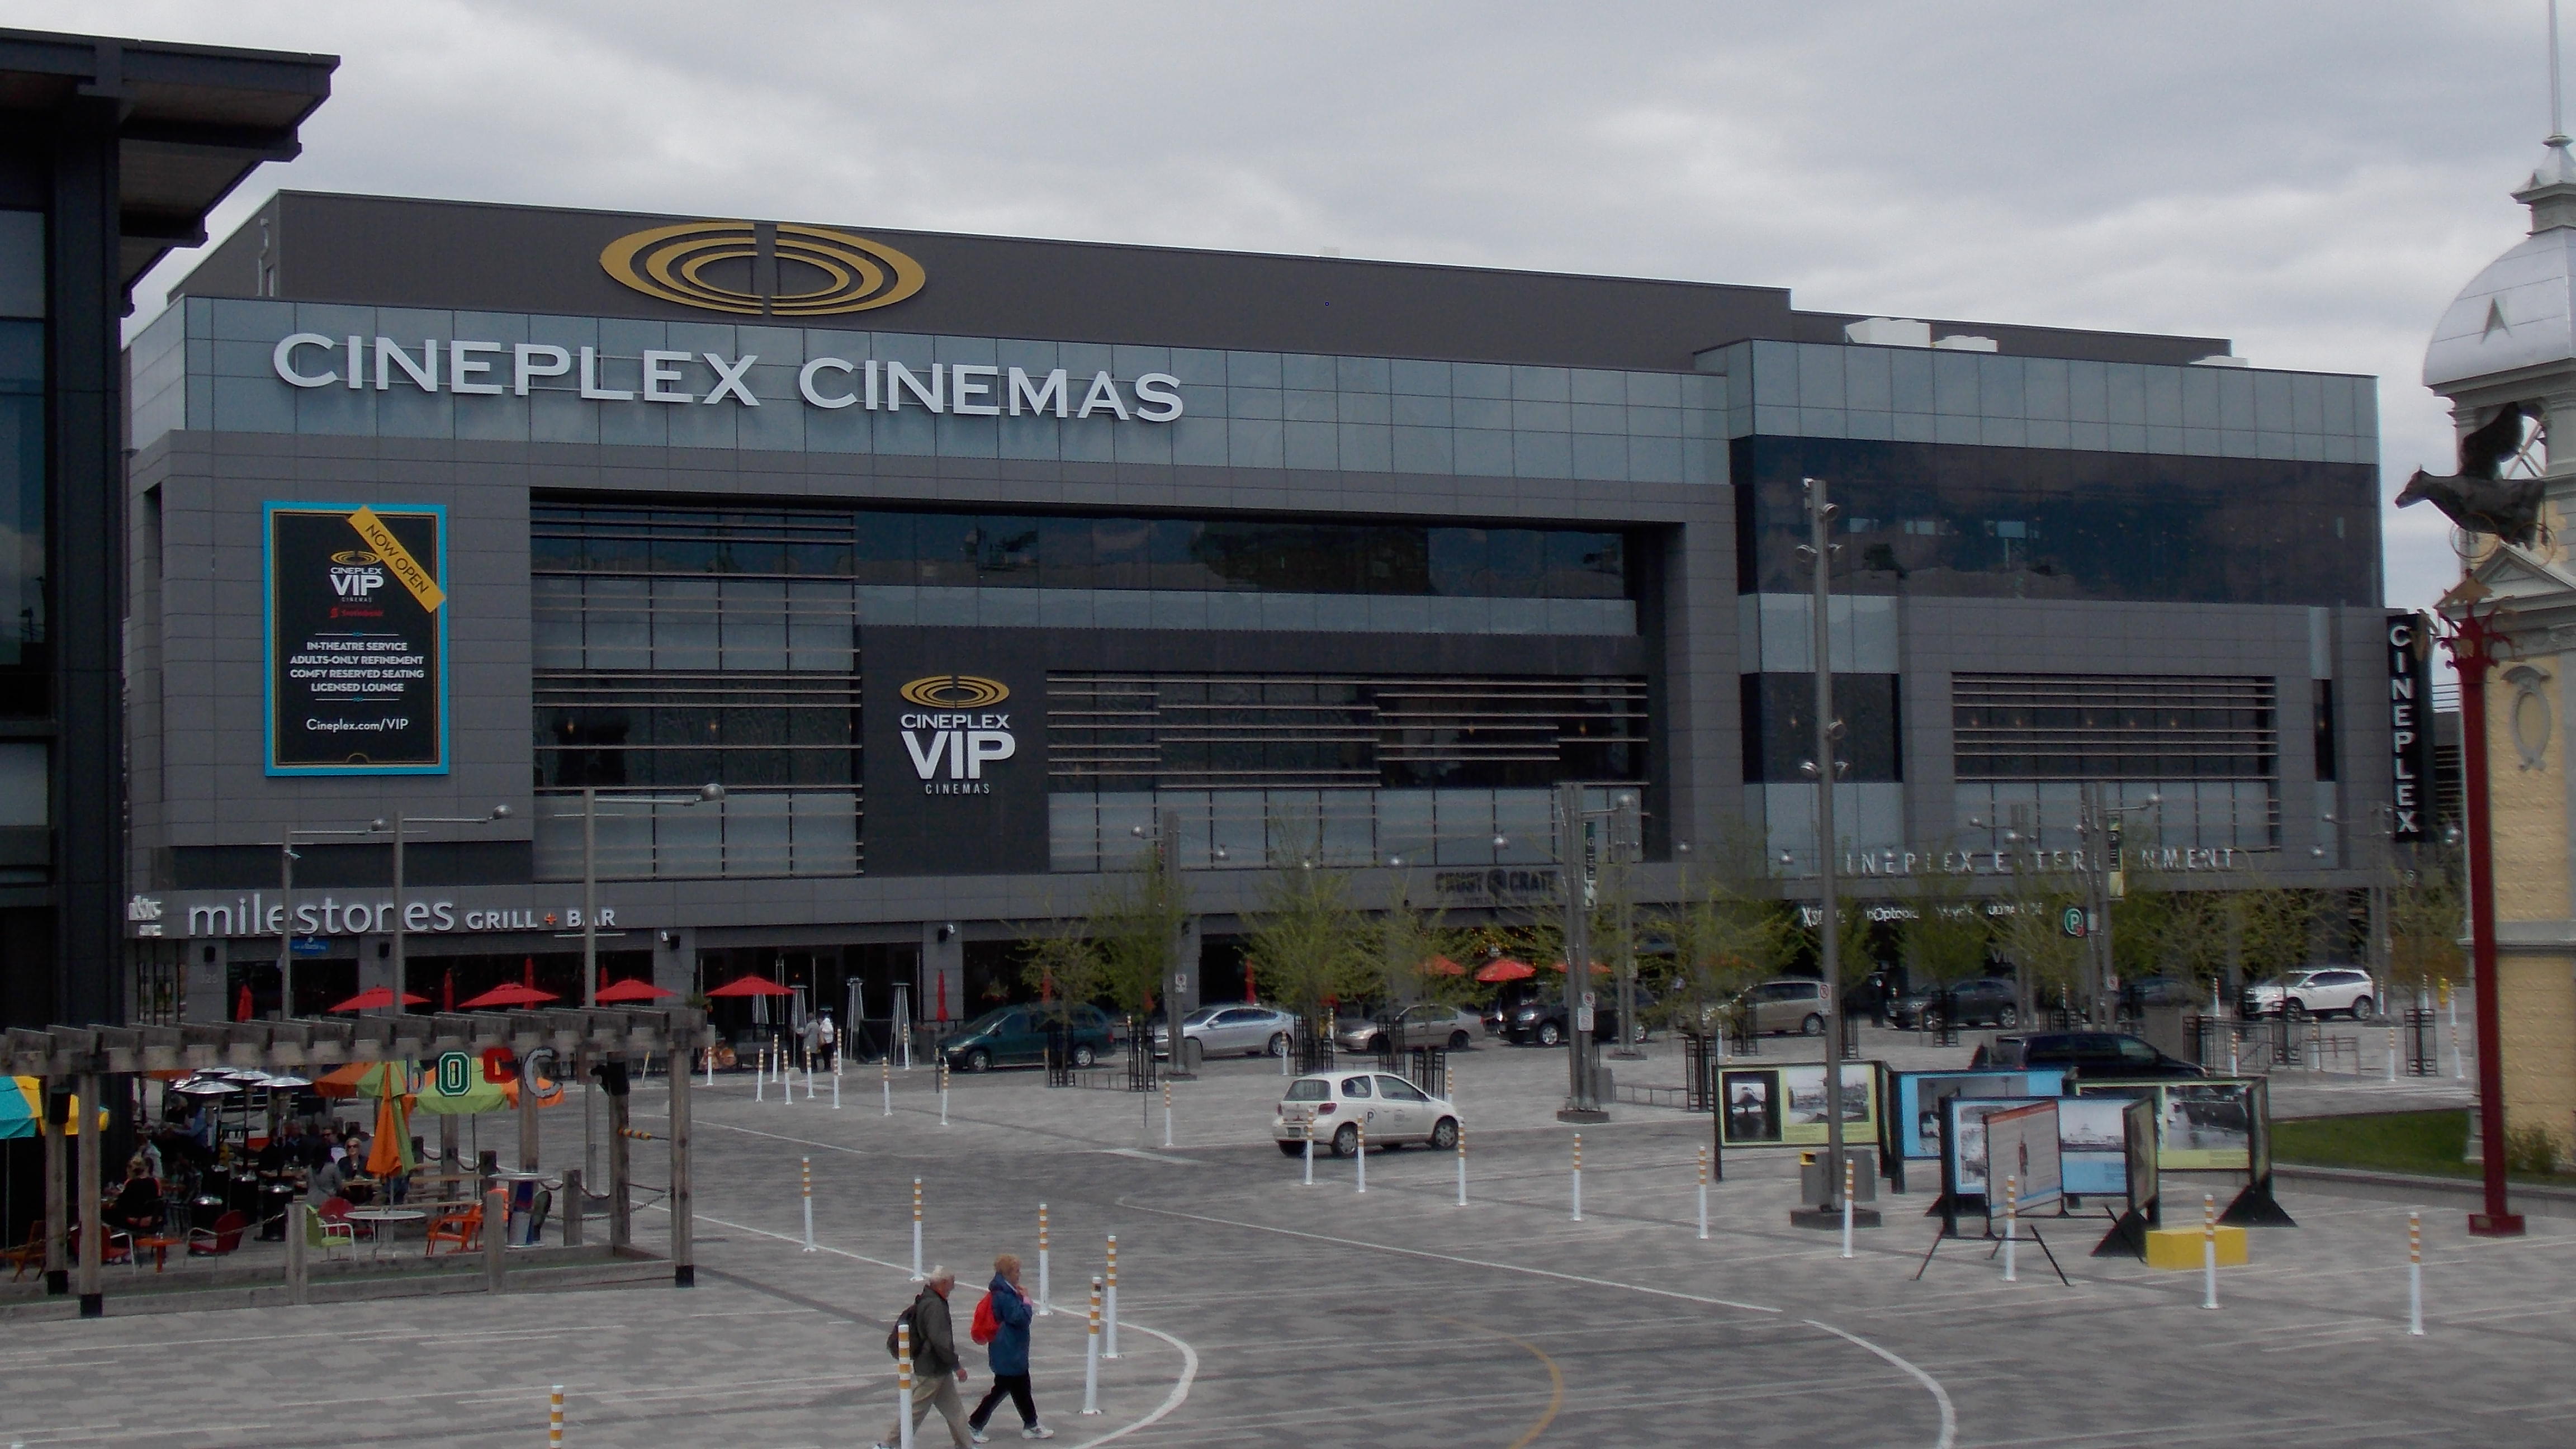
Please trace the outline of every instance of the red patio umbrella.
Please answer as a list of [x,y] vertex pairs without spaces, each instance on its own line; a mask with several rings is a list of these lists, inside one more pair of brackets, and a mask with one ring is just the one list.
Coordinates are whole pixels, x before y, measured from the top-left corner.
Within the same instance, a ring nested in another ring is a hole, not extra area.
[[[1605,976],[1610,974],[1610,967],[1605,963],[1595,961],[1591,966],[1591,974],[1598,976]],[[1551,962],[1549,968],[1562,973],[1568,969],[1565,961]]]
[[1475,974],[1475,979],[1481,983],[1491,984],[1532,978],[1536,973],[1535,969],[1527,963],[1512,958],[1500,958],[1479,969]]
[[791,996],[793,991],[756,974],[747,974],[707,993],[710,998],[722,997]]
[[596,1000],[602,1004],[648,1001],[674,997],[677,993],[640,979],[631,979],[604,986],[596,993]]
[[236,1013],[235,1020],[246,1022],[253,1019],[254,1009],[251,989],[245,984],[240,987],[236,1005]]
[[442,973],[441,1008],[443,1012],[453,1012],[456,1008],[455,988],[453,968],[449,967]]
[[1434,955],[1423,963],[1424,970],[1430,974],[1449,976],[1461,976],[1466,974],[1465,967],[1444,955]]
[[505,983],[460,1004],[464,1009],[475,1010],[499,1007],[532,1006],[559,999],[553,994],[518,984]]
[[[395,1004],[395,997],[390,988],[376,985],[328,1009],[332,1013],[378,1010]],[[406,992],[401,995],[401,1003],[405,1006],[428,1004],[428,998]]]

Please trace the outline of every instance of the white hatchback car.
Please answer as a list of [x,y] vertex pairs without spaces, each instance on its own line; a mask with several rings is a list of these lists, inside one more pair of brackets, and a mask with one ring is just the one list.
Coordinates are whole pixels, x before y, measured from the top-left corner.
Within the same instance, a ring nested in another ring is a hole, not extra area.
[[1314,1074],[1294,1080],[1278,1105],[1273,1134],[1284,1155],[1301,1154],[1309,1138],[1336,1157],[1358,1152],[1363,1128],[1370,1144],[1389,1146],[1418,1141],[1442,1151],[1456,1149],[1460,1122],[1452,1103],[1427,1094],[1402,1077],[1365,1070]]
[[2378,1000],[2371,976],[2362,970],[2344,967],[2330,967],[2287,972],[2283,976],[2250,986],[2244,994],[2243,1011],[2250,1016],[2281,1014],[2293,1018],[2346,1011],[2357,1021],[2372,1019]]

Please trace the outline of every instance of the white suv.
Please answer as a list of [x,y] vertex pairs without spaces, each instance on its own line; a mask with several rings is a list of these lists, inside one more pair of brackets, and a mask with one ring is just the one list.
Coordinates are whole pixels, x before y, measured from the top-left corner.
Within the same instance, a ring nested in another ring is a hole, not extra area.
[[1309,1138],[1335,1156],[1353,1155],[1359,1150],[1363,1122],[1369,1143],[1387,1146],[1420,1141],[1439,1151],[1455,1150],[1460,1123],[1453,1104],[1425,1093],[1402,1077],[1376,1072],[1350,1071],[1309,1075],[1293,1081],[1278,1105],[1273,1135],[1284,1155],[1302,1154]]
[[2341,966],[2294,971],[2247,988],[2243,1001],[2244,1014],[2251,1016],[2279,1014],[2294,1019],[2337,1012],[2349,1013],[2355,1021],[2371,1020],[2377,1010],[2378,994],[2368,972]]

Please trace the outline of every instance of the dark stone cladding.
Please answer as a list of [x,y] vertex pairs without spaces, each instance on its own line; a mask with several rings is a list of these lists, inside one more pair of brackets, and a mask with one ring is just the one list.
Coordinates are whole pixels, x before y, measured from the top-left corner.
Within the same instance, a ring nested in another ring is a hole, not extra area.
[[[801,320],[805,326],[894,332],[1689,372],[1695,353],[1746,339],[1838,343],[1854,314],[1798,312],[1785,288],[896,230],[821,221],[898,247],[923,263],[929,282],[918,295],[884,309]],[[174,291],[173,296],[257,297],[260,246],[269,237],[277,300],[698,321],[768,321],[668,303],[624,288],[599,267],[599,252],[618,236],[691,217],[435,200],[282,191],[212,253]],[[2225,340],[1931,319],[1935,332],[1980,334],[2019,355],[2178,365],[2231,350]]]

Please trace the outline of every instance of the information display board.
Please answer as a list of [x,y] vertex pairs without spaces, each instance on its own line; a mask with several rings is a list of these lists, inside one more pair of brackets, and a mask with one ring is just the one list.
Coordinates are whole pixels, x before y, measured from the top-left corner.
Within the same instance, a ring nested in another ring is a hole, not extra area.
[[2009,1184],[2015,1210],[2022,1214],[2058,1205],[2064,1196],[2060,1173],[2058,1099],[2052,1099],[2001,1108],[1984,1116],[1986,1180],[1995,1187],[1987,1194],[1995,1209],[2002,1206],[1999,1190]]
[[1895,1140],[1899,1155],[1910,1160],[1937,1161],[1941,1155],[1942,1103],[1953,1097],[1992,1098],[2038,1098],[2059,1096],[2065,1092],[2065,1073],[2060,1069],[1980,1070],[1891,1072],[1895,1113]]
[[263,509],[266,771],[272,775],[446,774],[449,764],[445,511],[440,505],[366,505],[270,502]]
[[2269,1175],[2268,1084],[2261,1078],[2212,1078],[2157,1082],[2110,1082],[2079,1084],[2081,1097],[2103,1099],[2146,1099],[2154,1102],[2158,1127],[2157,1165],[2161,1171],[2243,1171],[2258,1179]]
[[2071,1198],[2118,1197],[2127,1194],[2131,1179],[2123,1114],[2130,1102],[2113,1098],[2065,1098],[2031,1094],[2004,1098],[1944,1097],[1937,1102],[1947,1127],[1946,1138],[1936,1129],[1936,1138],[1951,1145],[1953,1160],[1945,1164],[1945,1180],[1963,1197],[1984,1197],[1988,1190],[1986,1122],[1993,1113],[2048,1103],[2054,1104],[2054,1171],[2063,1194]]
[[[1759,1066],[1728,1065],[1718,1071],[1721,1137],[1724,1146],[1815,1146],[1827,1143],[1824,1064]],[[1868,1146],[1879,1140],[1881,1067],[1876,1063],[1843,1063],[1842,1068],[1844,1137],[1849,1146]]]

